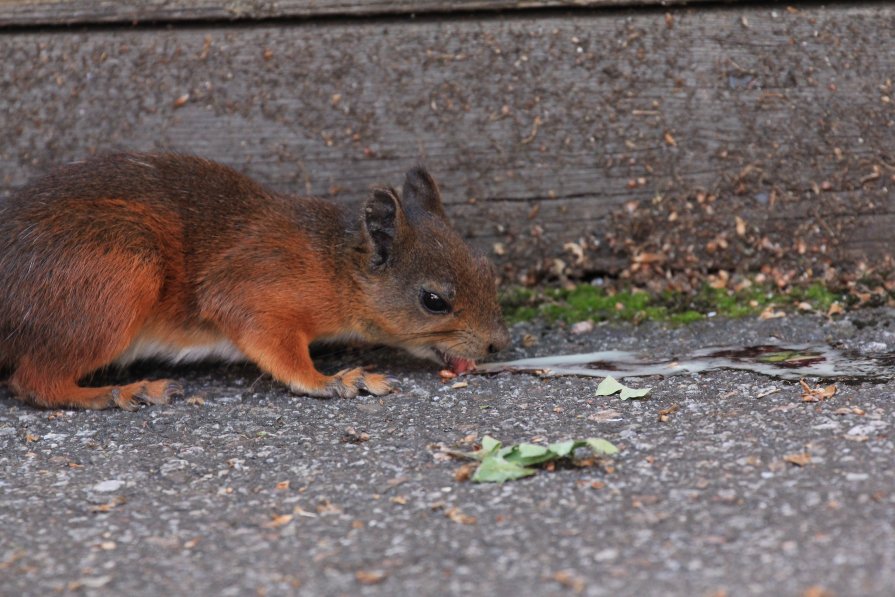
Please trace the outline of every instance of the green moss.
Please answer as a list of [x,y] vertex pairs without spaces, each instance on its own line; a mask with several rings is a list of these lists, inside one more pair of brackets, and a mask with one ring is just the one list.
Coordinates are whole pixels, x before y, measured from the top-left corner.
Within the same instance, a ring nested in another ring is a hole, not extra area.
[[797,302],[806,302],[816,309],[826,311],[833,303],[838,301],[842,302],[845,298],[840,294],[834,293],[819,282],[815,282],[810,285],[803,288],[795,288],[790,294]]
[[686,324],[706,318],[710,314],[731,318],[756,316],[769,307],[793,311],[800,303],[808,303],[816,312],[826,312],[835,301],[845,305],[847,297],[831,290],[819,283],[793,288],[786,294],[769,285],[755,285],[736,291],[712,288],[706,285],[694,293],[675,293],[667,291],[657,295],[635,289],[611,292],[601,287],[583,284],[570,289],[551,288],[538,290],[515,288],[505,291],[502,300],[505,316],[511,323],[541,318],[551,322],[561,321],[567,323],[587,320],[600,321],[656,321],[674,324]]

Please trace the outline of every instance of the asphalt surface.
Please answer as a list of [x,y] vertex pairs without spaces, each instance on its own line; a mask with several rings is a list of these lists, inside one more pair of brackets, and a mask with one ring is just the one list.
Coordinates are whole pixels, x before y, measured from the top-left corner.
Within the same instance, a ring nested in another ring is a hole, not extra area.
[[[802,403],[800,386],[747,372],[722,371],[699,375],[629,380],[631,386],[654,388],[648,400],[627,402],[595,395],[597,379],[542,379],[528,375],[465,376],[468,387],[454,389],[436,375],[437,368],[390,351],[351,349],[317,359],[323,370],[368,363],[401,379],[401,391],[382,398],[322,400],[293,396],[248,365],[155,370],[152,365],[111,375],[116,379],[163,375],[182,381],[192,399],[136,412],[47,412],[20,405],[0,388],[0,591],[4,595],[291,595],[561,595],[891,595],[895,577],[895,470],[892,465],[895,383],[839,382],[837,395],[819,403]],[[867,354],[895,350],[893,311],[859,311],[833,322],[815,315],[772,320],[710,320],[685,327],[602,325],[583,335],[538,323],[514,327],[515,347],[504,358],[621,348],[660,356],[711,345],[830,341]],[[460,463],[438,455],[437,444],[469,449],[469,437],[487,434],[507,442],[602,436],[622,448],[610,467],[563,467],[499,486],[455,480]],[[524,349],[521,339],[529,333],[538,343]],[[660,421],[660,410],[678,408]]]

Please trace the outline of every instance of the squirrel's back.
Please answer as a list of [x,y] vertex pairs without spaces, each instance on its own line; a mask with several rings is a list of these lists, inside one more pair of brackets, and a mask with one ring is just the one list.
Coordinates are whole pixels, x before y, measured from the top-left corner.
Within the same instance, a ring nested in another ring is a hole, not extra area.
[[[0,367],[22,350],[20,343],[46,337],[51,331],[38,314],[43,308],[59,317],[77,320],[81,310],[104,304],[103,297],[91,297],[99,289],[115,289],[115,279],[162,279],[161,285],[145,283],[146,293],[156,293],[160,301],[153,317],[164,321],[164,326],[191,329],[200,318],[202,285],[227,284],[232,260],[255,261],[260,277],[267,268],[269,277],[282,276],[282,262],[288,262],[299,270],[330,254],[329,248],[345,224],[345,215],[338,206],[321,200],[281,196],[225,165],[189,155],[116,153],[64,165],[19,190],[0,206],[0,288],[6,289],[0,303]],[[277,249],[291,257],[274,266],[268,253]],[[335,267],[330,264],[313,268]]]

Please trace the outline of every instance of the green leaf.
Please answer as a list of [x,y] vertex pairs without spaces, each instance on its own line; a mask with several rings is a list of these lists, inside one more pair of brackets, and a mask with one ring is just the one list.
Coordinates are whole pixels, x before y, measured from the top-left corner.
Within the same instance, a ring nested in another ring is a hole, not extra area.
[[774,352],[770,352],[763,355],[758,358],[759,361],[770,363],[777,363],[784,362],[790,359],[795,353],[792,351],[776,351]]
[[546,446],[529,443],[522,443],[503,447],[501,442],[489,436],[483,436],[482,441],[482,448],[475,452],[450,452],[454,455],[479,460],[480,464],[471,479],[476,482],[502,482],[530,476],[537,471],[532,466],[571,457],[577,448],[588,447],[598,456],[615,454],[619,451],[613,444],[603,439],[595,438],[557,442]]
[[567,441],[555,443],[548,446],[549,450],[555,454],[559,458],[570,456],[573,451],[583,443],[582,441],[568,440]]
[[485,455],[490,454],[500,449],[502,443],[490,436],[487,435],[482,438],[481,445],[482,449],[481,452]]
[[639,399],[644,397],[650,392],[650,388],[636,389],[631,388],[627,387],[623,387],[621,391],[620,398],[622,400],[635,399]]
[[536,472],[535,469],[525,467],[515,463],[509,462],[502,458],[495,456],[488,456],[482,460],[472,478],[473,482],[492,482],[503,483],[504,481],[522,478],[532,475]]
[[621,390],[625,387],[611,376],[607,376],[604,380],[602,380],[598,386],[596,393],[596,396],[609,396]]
[[607,376],[598,386],[595,396],[609,396],[620,391],[620,399],[623,400],[643,398],[649,393],[650,388],[636,389],[630,388],[622,384],[611,376]]
[[524,466],[528,466],[538,464],[556,459],[556,455],[546,447],[528,443],[524,443],[512,447],[511,451],[507,453],[504,457],[507,461]]
[[619,451],[617,447],[609,441],[599,438],[589,438],[584,442],[596,455],[612,455],[618,453]]

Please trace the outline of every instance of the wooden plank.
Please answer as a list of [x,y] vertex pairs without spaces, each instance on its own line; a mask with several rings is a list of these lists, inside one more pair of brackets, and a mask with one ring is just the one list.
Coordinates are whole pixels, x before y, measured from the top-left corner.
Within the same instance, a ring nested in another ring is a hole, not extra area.
[[664,6],[696,4],[712,0],[394,0],[280,0],[276,3],[253,0],[0,0],[0,26],[104,23],[166,22],[188,20],[228,20],[325,17],[444,13],[483,11],[508,11],[543,8],[580,8]]
[[[875,265],[892,252],[895,121],[892,56],[878,46],[895,28],[895,6],[877,5],[748,10],[742,7],[679,13],[669,23],[662,14],[599,15],[358,23],[300,24],[181,29],[25,32],[0,36],[0,63],[17,67],[0,69],[0,188],[6,193],[55,163],[111,148],[174,149],[193,152],[234,165],[275,187],[357,201],[372,183],[399,184],[403,171],[418,160],[426,162],[442,183],[456,226],[515,275],[555,267],[560,257],[571,273],[616,272],[647,254],[673,269],[757,268],[766,263],[819,270],[826,262],[851,267],[860,260]],[[736,217],[743,219],[745,236],[738,236]]]

